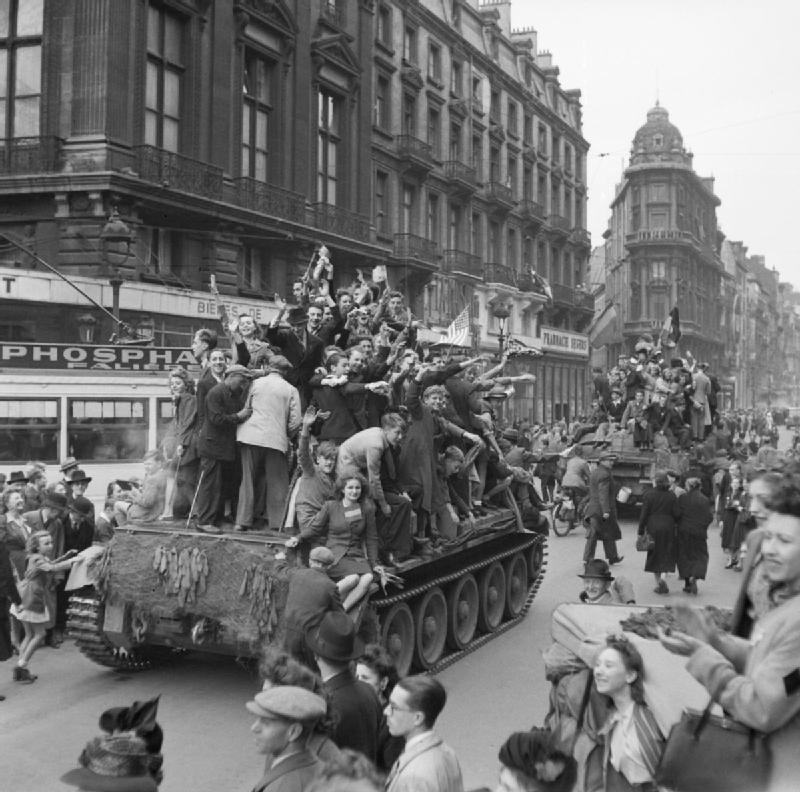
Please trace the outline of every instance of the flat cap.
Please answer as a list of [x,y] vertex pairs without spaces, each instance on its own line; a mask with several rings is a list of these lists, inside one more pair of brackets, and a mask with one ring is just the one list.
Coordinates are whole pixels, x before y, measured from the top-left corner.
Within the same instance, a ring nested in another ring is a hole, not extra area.
[[304,722],[317,720],[326,714],[327,706],[324,699],[308,690],[298,686],[280,685],[257,693],[252,701],[247,702],[245,706],[252,713],[260,717],[278,717],[293,721]]
[[316,562],[327,565],[331,565],[335,562],[335,557],[332,551],[327,547],[323,546],[319,546],[312,549],[309,554],[309,559]]

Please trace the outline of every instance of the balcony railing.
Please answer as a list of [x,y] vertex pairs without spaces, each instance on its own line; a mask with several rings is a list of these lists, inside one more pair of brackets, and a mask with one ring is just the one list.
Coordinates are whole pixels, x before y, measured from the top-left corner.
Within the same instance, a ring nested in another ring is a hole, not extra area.
[[213,199],[222,199],[223,170],[210,164],[148,145],[134,146],[137,172],[141,179],[172,189],[190,193]]
[[399,259],[408,260],[418,260],[429,264],[435,266],[438,252],[438,248],[435,242],[426,238],[410,233],[400,233],[394,235],[394,256]]
[[518,211],[524,218],[542,223],[545,219],[546,215],[544,208],[541,204],[533,200],[525,199],[518,204]]
[[477,179],[476,172],[474,168],[458,160],[449,160],[444,163],[445,176],[452,180],[473,188],[477,186]]
[[341,236],[365,242],[371,241],[370,220],[364,216],[335,205],[324,203],[314,203],[312,207],[314,215],[314,223],[316,228],[334,233]]
[[593,312],[595,308],[595,296],[590,293],[582,292],[576,289],[575,294],[575,304],[577,308]]
[[650,278],[647,283],[648,287],[652,290],[660,290],[664,291],[669,289],[669,283],[666,278],[657,277],[653,278]]
[[432,145],[414,136],[405,134],[396,136],[396,142],[398,155],[414,165],[428,169],[434,165]]
[[493,263],[484,264],[484,281],[488,284],[492,283],[496,284],[500,284],[516,288],[516,273],[512,268],[506,265]]
[[486,186],[486,192],[488,197],[498,203],[508,206],[513,206],[515,202],[511,188],[503,183],[495,181],[490,181]]
[[562,284],[552,283],[551,288],[554,302],[557,302],[571,306],[575,304],[575,293],[573,288]]
[[547,219],[547,223],[550,228],[565,235],[570,233],[570,224],[566,217],[555,214],[550,214]]
[[0,140],[0,174],[14,174],[53,173],[61,170],[61,157],[63,140],[56,137],[26,137],[22,138],[10,138]]
[[591,235],[586,229],[580,228],[574,228],[570,235],[570,241],[574,244],[583,247],[591,247]]
[[455,274],[461,274],[477,278],[479,279],[483,277],[483,269],[480,257],[467,252],[455,249],[448,249],[444,251],[445,271]]
[[676,229],[653,229],[649,230],[641,230],[631,233],[626,234],[626,243],[657,242],[688,242],[694,244],[699,244],[699,241],[690,232]]
[[237,204],[242,207],[265,214],[300,223],[305,222],[305,196],[257,180],[249,177],[243,177],[234,180]]

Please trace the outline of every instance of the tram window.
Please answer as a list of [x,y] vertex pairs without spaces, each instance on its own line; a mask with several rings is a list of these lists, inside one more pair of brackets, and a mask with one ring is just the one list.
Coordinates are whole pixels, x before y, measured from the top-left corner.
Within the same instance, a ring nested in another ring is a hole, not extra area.
[[171,398],[159,398],[157,401],[157,422],[156,429],[157,447],[162,450],[164,439],[171,433],[172,423],[174,412],[174,405]]
[[59,405],[57,400],[38,400],[0,399],[0,460],[4,462],[38,460],[50,463],[57,462],[59,458]]
[[147,450],[148,420],[146,399],[69,399],[68,404],[68,423],[69,455],[88,461],[100,461],[141,459]]

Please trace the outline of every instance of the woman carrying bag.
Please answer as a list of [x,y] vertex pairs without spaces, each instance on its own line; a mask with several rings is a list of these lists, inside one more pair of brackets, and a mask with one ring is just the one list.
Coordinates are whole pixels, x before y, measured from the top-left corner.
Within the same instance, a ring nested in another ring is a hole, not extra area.
[[[786,475],[781,484],[773,490],[769,505],[771,510],[764,524],[759,560],[755,574],[761,575],[768,591],[769,607],[758,619],[748,640],[719,632],[701,612],[686,608],[676,608],[676,615],[683,630],[660,635],[662,646],[675,653],[689,656],[687,670],[707,689],[713,700],[719,703],[727,714],[745,727],[765,734],[770,753],[762,752],[749,761],[751,767],[758,760],[767,779],[762,787],[751,786],[751,791],[790,792],[797,790],[800,774],[800,474]],[[731,776],[735,769],[736,752],[741,753],[733,738],[719,744],[731,747],[730,761],[718,761],[712,784],[704,792],[740,788]],[[711,746],[713,727],[700,733],[697,743],[699,751],[704,751],[704,739]],[[745,746],[759,737],[752,733],[746,737]]]

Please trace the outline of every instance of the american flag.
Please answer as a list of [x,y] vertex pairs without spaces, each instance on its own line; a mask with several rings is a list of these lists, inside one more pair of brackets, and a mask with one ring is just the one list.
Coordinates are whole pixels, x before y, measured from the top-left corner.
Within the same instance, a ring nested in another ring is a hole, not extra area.
[[467,346],[470,330],[470,309],[468,305],[456,318],[449,326],[446,333],[441,336],[441,344],[447,344],[451,346]]

